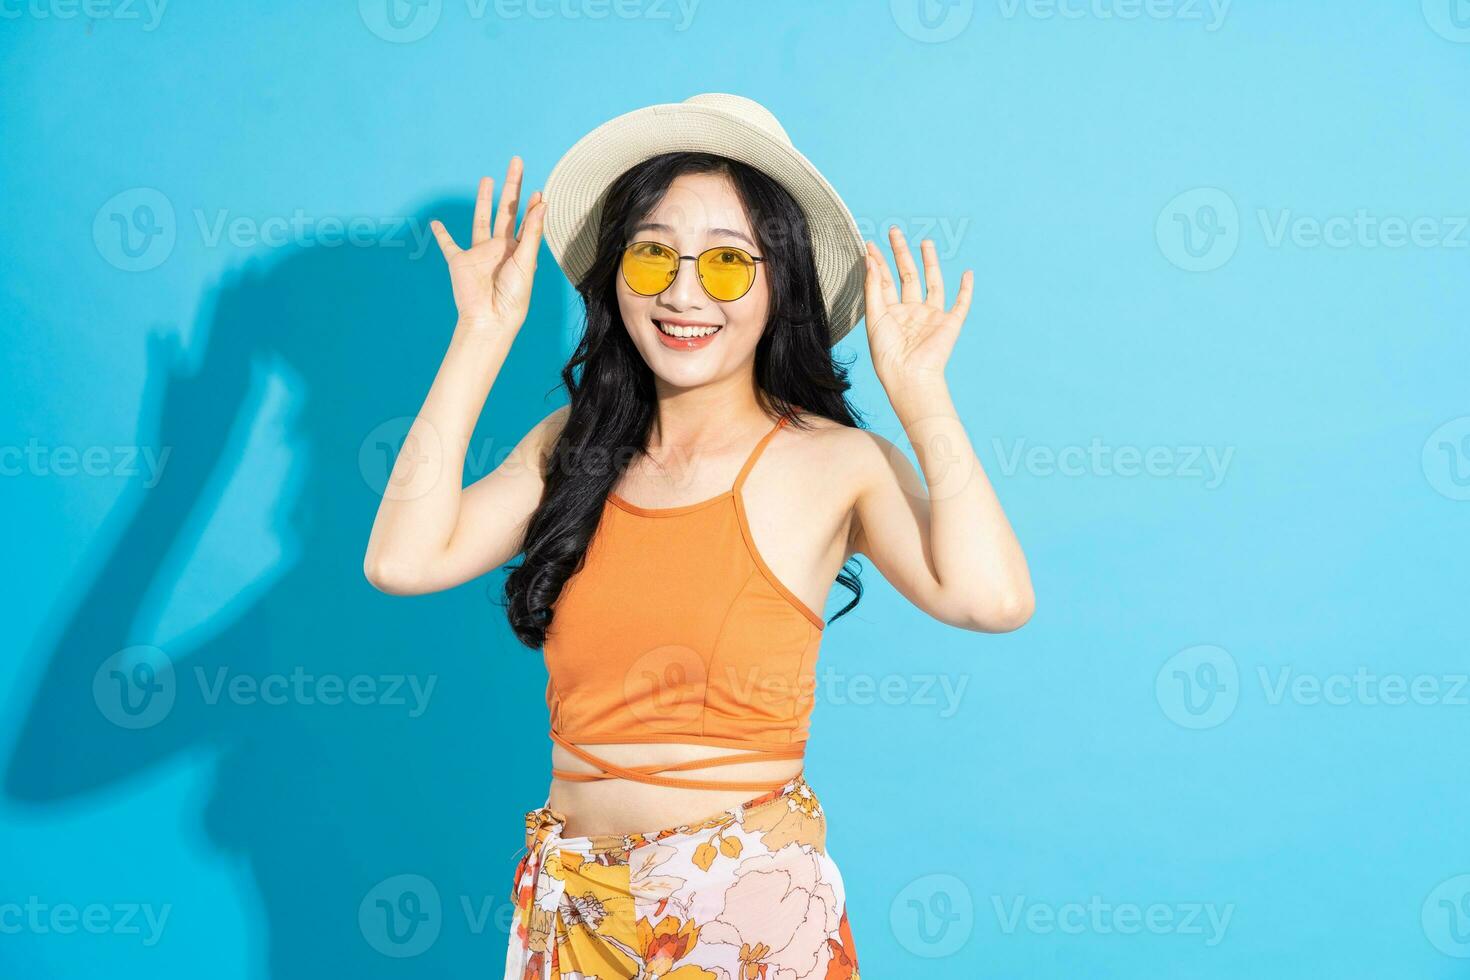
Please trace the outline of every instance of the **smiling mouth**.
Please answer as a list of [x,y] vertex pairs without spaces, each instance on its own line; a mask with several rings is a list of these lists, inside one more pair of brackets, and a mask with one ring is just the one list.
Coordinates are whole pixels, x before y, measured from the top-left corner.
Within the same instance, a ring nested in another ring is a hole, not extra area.
[[654,318],[653,322],[658,330],[665,335],[678,339],[696,339],[711,336],[719,331],[723,327],[713,326],[707,326],[699,327],[668,324]]

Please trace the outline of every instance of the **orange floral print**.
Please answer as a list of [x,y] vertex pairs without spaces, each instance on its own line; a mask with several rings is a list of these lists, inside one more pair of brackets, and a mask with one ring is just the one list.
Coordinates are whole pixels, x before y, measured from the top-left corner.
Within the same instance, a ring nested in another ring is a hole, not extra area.
[[526,813],[526,851],[517,864],[511,895],[514,906],[504,976],[511,980],[860,980],[841,874],[825,848],[826,826],[821,804],[801,773],[782,786],[694,823],[644,833],[562,837],[563,815],[546,805]]

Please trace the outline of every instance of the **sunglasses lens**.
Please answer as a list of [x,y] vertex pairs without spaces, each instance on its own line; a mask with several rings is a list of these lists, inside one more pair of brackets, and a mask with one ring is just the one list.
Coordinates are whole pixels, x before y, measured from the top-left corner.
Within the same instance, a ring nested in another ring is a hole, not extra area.
[[713,298],[720,301],[732,301],[741,297],[748,291],[754,280],[756,263],[750,254],[741,249],[733,247],[719,247],[705,252],[699,256],[698,267],[703,285]]
[[624,278],[630,289],[639,294],[649,296],[660,293],[671,284],[677,274],[679,262],[677,254],[670,248],[654,242],[635,242],[625,249],[622,261],[622,270]]

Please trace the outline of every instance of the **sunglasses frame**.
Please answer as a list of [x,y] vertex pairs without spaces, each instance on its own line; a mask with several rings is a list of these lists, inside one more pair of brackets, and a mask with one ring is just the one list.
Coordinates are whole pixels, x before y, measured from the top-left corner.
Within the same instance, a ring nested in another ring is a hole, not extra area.
[[[639,296],[650,297],[659,295],[673,285],[684,260],[695,261],[695,266],[701,287],[711,299],[717,302],[735,302],[747,295],[756,281],[756,277],[753,273],[750,282],[739,296],[729,299],[714,296],[705,284],[703,275],[699,270],[699,260],[711,252],[726,250],[738,251],[750,258],[758,266],[766,260],[761,256],[757,256],[738,246],[721,245],[709,248],[694,256],[678,254],[676,249],[662,242],[648,238],[628,243],[623,249],[619,265],[620,273],[629,289]],[[644,293],[635,288],[628,280],[624,263],[629,250],[640,244],[656,245],[676,255],[677,260],[675,274],[664,287],[653,293]]]

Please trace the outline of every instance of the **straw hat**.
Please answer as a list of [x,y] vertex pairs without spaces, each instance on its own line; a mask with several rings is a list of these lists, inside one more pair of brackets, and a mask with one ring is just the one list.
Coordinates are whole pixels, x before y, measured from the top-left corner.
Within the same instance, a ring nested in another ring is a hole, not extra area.
[[863,314],[864,243],[852,214],[820,172],[798,151],[772,113],[754,100],[727,93],[704,93],[678,103],[658,104],[626,113],[600,125],[575,143],[554,166],[543,189],[548,204],[543,235],[558,263],[572,283],[579,282],[594,261],[597,233],[605,192],[616,178],[633,166],[652,157],[671,151],[705,151],[752,165],[782,185],[806,214],[820,286],[828,312],[833,345],[852,329]]

